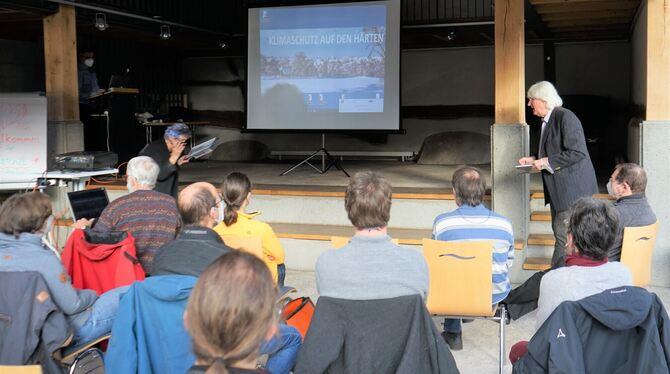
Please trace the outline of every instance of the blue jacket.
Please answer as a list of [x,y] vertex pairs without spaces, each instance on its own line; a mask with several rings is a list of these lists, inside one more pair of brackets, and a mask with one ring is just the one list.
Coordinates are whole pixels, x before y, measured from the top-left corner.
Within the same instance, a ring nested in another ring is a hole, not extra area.
[[191,349],[191,339],[184,327],[183,316],[189,296],[197,280],[197,277],[180,275],[152,276],[140,282],[135,282],[121,299],[117,315],[112,330],[112,336],[105,360],[105,372],[110,374],[123,373],[173,373],[184,374],[196,361]]

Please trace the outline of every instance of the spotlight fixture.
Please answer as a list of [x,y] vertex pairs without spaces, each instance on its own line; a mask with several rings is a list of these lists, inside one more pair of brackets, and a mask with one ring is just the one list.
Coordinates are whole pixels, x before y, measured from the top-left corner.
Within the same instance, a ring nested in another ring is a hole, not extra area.
[[223,49],[226,49],[228,46],[226,42],[222,40],[219,43],[219,47]]
[[453,31],[452,31],[447,35],[447,39],[450,41],[452,41],[456,36],[455,32]]
[[98,30],[103,31],[110,27],[109,26],[106,20],[106,15],[103,13],[96,13],[95,18],[95,26]]
[[160,34],[159,36],[164,40],[168,40],[171,36],[170,27],[167,25],[162,25],[160,30],[161,30]]

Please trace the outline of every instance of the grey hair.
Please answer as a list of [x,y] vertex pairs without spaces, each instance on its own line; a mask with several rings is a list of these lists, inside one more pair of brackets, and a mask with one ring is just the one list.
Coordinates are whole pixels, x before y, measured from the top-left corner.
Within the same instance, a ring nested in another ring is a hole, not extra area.
[[560,107],[564,104],[556,89],[550,82],[546,81],[541,81],[534,84],[529,88],[527,93],[527,97],[541,100],[545,102],[547,109],[551,110],[555,107]]
[[151,157],[145,156],[138,156],[133,158],[128,162],[127,169],[127,175],[135,178],[140,185],[154,188],[160,170],[158,165]]

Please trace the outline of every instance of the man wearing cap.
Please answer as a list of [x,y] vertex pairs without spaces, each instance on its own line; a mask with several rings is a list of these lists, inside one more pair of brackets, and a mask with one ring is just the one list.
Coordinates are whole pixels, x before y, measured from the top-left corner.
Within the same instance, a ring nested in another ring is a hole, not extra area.
[[188,126],[182,123],[176,123],[167,127],[163,139],[156,140],[146,146],[141,150],[139,155],[149,156],[159,165],[160,170],[154,190],[160,192],[165,193],[177,198],[178,188],[178,171],[180,166],[188,162],[188,158],[181,153],[183,153],[187,142],[192,135]]

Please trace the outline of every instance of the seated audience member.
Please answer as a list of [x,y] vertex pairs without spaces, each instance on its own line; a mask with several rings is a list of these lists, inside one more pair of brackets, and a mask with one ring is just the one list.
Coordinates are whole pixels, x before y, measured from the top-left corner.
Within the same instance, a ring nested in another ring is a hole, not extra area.
[[636,164],[632,163],[626,163],[617,165],[608,182],[608,194],[617,199],[614,205],[619,214],[620,220],[620,227],[613,244],[608,253],[609,261],[619,261],[621,256],[621,249],[623,237],[623,229],[626,227],[635,227],[651,225],[656,222],[656,217],[647,200],[645,193],[647,180],[646,173],[643,168]]
[[226,176],[222,184],[221,189],[225,205],[223,221],[218,224],[214,229],[220,236],[261,237],[263,252],[263,259],[270,271],[274,280],[282,287],[285,279],[285,267],[284,263],[285,255],[283,247],[272,229],[268,224],[254,219],[261,212],[249,213],[245,212],[251,200],[251,182],[247,176],[238,172],[233,172]]
[[142,149],[139,154],[141,156],[147,156],[153,159],[158,165],[160,169],[158,174],[156,183],[152,187],[155,191],[167,194],[177,199],[179,181],[178,180],[179,170],[180,166],[188,162],[188,158],[183,154],[186,148],[186,145],[191,136],[190,128],[185,123],[174,123],[166,128],[163,139],[158,139],[149,144]]
[[[465,166],[456,170],[452,177],[453,190],[458,208],[454,211],[442,214],[436,217],[433,226],[433,239],[444,241],[493,241],[492,276],[493,287],[492,302],[494,306],[505,298],[511,289],[508,273],[514,259],[514,240],[511,222],[506,218],[486,208],[482,203],[486,190],[486,184],[485,179],[480,170],[473,167]],[[445,319],[443,337],[453,350],[462,350],[461,319]]]
[[[624,163],[616,166],[611,176],[608,185],[608,194],[617,199],[613,206],[619,214],[620,226],[611,248],[607,252],[610,261],[620,261],[621,249],[623,237],[623,228],[628,227],[636,227],[650,225],[656,221],[656,217],[648,203],[645,195],[646,183],[646,173],[642,167],[633,163]],[[507,305],[510,317],[515,320],[536,309],[539,295],[540,284],[542,277],[553,269],[549,269],[535,274],[520,286],[511,291],[504,301]]]
[[509,358],[513,362],[513,374],[538,373],[653,373],[664,374],[670,372],[670,320],[661,300],[658,296],[642,288],[627,286],[607,290],[577,301],[569,301],[561,303],[534,335],[523,352],[511,351]]
[[93,230],[98,232],[113,231],[130,231],[135,238],[137,253],[140,262],[146,274],[151,274],[154,255],[159,247],[174,239],[180,224],[179,214],[173,197],[153,190],[159,171],[159,167],[149,156],[138,156],[129,161],[127,167],[127,186],[130,193],[113,201],[106,207],[97,221],[81,219],[74,226],[80,228],[94,224]]
[[256,256],[237,251],[233,251],[218,258],[203,272],[191,294],[184,318],[184,323],[193,340],[193,348],[196,358],[196,365],[191,368],[188,373],[268,373],[264,370],[255,368],[261,343],[277,333],[278,319],[275,302],[277,290],[266,266]]
[[568,226],[568,241],[566,245],[566,266],[552,271],[546,274],[541,281],[536,320],[536,328],[540,327],[547,318],[560,303],[570,300],[578,300],[611,288],[632,285],[632,276],[629,270],[622,264],[618,262],[608,262],[607,251],[612,245],[619,231],[619,220],[618,215],[614,208],[607,202],[586,198],[582,198],[574,202]]
[[218,234],[212,230],[219,218],[219,206],[223,204],[216,189],[211,183],[199,182],[188,186],[181,191],[177,200],[178,209],[181,216],[183,228],[176,239],[167,243],[158,249],[154,258],[152,275],[163,275],[174,274],[199,276],[209,264],[221,255],[230,251]]
[[[178,238],[166,244],[158,250],[154,260],[153,275],[188,275],[199,277],[207,266],[222,255],[231,251],[223,242],[219,235],[211,229],[217,221],[221,199],[214,186],[208,183],[200,182],[189,185],[180,192],[178,199],[178,207],[185,227]],[[274,374],[289,372],[295,362],[302,343],[300,334],[296,328],[283,324],[278,327],[279,333],[274,335],[260,346],[260,354],[269,354],[266,366],[267,370]]]
[[42,238],[52,230],[54,220],[51,203],[48,197],[40,193],[35,192],[13,195],[0,206],[0,272],[33,271],[41,274],[57,306],[66,316],[74,331],[74,345],[88,341],[110,332],[115,318],[120,297],[126,292],[127,286],[114,289],[99,296],[92,290],[78,290],[73,287],[65,269],[55,253],[43,244]]
[[[619,218],[617,213],[610,203],[589,198],[581,198],[572,205],[568,228],[565,261],[565,266],[548,272],[542,277],[540,286],[536,320],[536,330],[540,329],[545,321],[560,304],[566,301],[576,301],[612,288],[632,285],[632,276],[629,270],[622,264],[618,262],[609,262],[607,254],[619,232]],[[515,361],[526,353],[528,342],[522,341],[515,344],[510,350],[510,359]]]
[[419,251],[395,245],[387,232],[387,226],[390,216],[392,187],[386,179],[371,171],[357,172],[350,180],[345,195],[345,207],[349,219],[355,228],[354,235],[347,245],[339,249],[327,251],[320,255],[316,264],[316,284],[319,295],[348,300],[365,300],[384,299],[419,294],[425,301],[429,285],[428,268],[424,258]]

